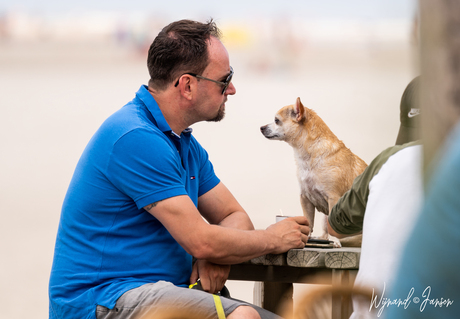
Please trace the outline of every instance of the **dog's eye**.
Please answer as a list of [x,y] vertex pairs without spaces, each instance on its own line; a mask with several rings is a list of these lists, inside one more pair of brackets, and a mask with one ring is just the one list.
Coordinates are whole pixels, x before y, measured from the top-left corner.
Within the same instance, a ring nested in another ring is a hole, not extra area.
[[275,118],[274,122],[276,123],[274,124],[280,125],[280,120],[277,118]]

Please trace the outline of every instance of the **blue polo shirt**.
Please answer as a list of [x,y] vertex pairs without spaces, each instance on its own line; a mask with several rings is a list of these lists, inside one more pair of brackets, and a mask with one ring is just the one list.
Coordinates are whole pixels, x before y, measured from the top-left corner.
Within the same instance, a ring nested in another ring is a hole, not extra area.
[[97,304],[113,309],[118,298],[125,292],[144,284],[164,280],[180,286],[187,286],[191,274],[192,258],[176,241],[159,221],[142,208],[147,205],[168,198],[181,195],[188,195],[196,206],[199,197],[215,187],[219,182],[206,152],[191,134],[191,129],[187,129],[179,136],[173,133],[156,102],[145,86],[141,86],[134,99],[107,119],[91,139],[79,160],[64,201],[58,230],[49,287],[50,309],[50,318],[94,318]]

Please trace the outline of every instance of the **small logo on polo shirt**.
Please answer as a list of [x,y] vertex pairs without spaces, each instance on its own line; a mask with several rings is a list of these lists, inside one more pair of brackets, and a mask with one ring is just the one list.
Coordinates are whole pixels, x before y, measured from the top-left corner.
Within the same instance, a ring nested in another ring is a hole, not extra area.
[[408,117],[411,118],[412,118],[419,115],[420,113],[420,109],[414,108],[412,108],[408,114]]
[[196,179],[195,176],[191,176],[190,178],[191,180],[195,180]]

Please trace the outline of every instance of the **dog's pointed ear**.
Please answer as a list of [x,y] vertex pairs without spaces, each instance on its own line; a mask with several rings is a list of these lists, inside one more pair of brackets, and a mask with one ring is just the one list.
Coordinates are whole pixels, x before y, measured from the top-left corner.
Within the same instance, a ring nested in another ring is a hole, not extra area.
[[295,109],[296,117],[296,121],[298,122],[302,121],[305,117],[305,112],[304,107],[301,102],[300,97],[298,97],[296,101],[294,109]]

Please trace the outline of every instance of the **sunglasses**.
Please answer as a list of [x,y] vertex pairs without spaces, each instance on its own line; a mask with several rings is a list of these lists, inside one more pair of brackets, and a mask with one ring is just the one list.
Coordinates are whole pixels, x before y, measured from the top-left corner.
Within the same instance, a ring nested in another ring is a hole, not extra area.
[[[232,67],[230,67],[230,73],[225,80],[226,81],[218,81],[214,80],[192,73],[185,73],[180,76],[187,74],[197,78],[213,82],[219,84],[223,86],[222,93],[220,94],[224,94],[228,87],[232,79],[234,72]],[[178,87],[180,77],[175,84],[175,87]]]

